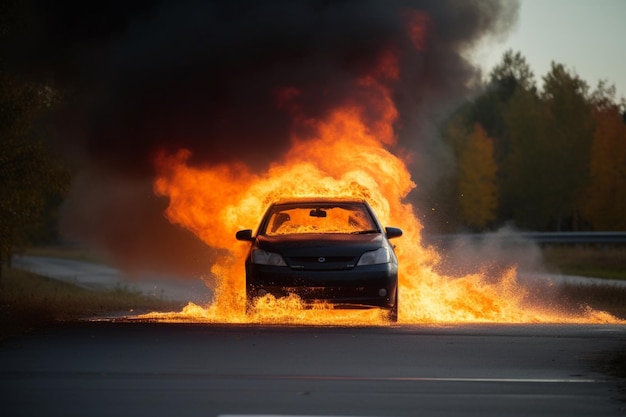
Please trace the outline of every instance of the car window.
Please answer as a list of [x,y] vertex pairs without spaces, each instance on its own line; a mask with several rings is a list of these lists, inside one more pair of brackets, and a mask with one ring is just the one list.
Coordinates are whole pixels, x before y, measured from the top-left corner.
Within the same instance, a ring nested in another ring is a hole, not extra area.
[[301,207],[276,207],[266,223],[265,235],[276,235],[310,233],[356,233],[377,230],[376,225],[365,207],[353,205],[337,206],[318,206],[309,205]]

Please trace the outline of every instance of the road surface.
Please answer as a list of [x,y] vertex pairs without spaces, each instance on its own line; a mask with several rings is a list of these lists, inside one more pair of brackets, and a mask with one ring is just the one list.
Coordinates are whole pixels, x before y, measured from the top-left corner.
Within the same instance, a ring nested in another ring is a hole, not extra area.
[[4,416],[147,416],[305,415],[326,416],[591,416],[626,416],[622,380],[611,375],[612,361],[626,352],[626,328],[622,325],[486,325],[358,327],[304,327],[152,323],[138,322],[84,322],[62,324],[44,331],[0,342],[0,402]]

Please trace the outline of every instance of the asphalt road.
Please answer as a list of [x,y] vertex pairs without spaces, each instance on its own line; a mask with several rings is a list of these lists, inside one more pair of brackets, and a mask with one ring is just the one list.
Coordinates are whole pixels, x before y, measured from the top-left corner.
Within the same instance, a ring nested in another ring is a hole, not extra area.
[[0,412],[5,416],[180,416],[271,415],[360,416],[611,416],[626,415],[621,379],[610,376],[610,361],[626,351],[626,328],[622,325],[496,325],[360,327],[284,327],[124,322],[68,323],[0,343]]

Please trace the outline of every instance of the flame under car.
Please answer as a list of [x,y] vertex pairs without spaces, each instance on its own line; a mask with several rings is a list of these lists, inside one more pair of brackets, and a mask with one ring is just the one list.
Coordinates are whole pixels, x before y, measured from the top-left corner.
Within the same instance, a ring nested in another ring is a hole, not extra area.
[[296,295],[305,303],[327,302],[338,308],[380,308],[388,310],[390,320],[397,321],[398,303],[398,263],[394,248],[388,240],[402,235],[402,230],[392,227],[383,228],[368,203],[362,200],[342,199],[315,199],[284,200],[273,204],[266,210],[255,236],[250,228],[236,233],[237,240],[252,242],[245,262],[247,306],[253,306],[257,298],[270,294],[276,297]]

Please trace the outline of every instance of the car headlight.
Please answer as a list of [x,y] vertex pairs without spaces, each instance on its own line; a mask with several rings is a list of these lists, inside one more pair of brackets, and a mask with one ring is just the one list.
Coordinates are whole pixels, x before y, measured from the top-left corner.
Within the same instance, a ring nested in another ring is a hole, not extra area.
[[388,248],[383,247],[373,251],[365,252],[358,261],[357,266],[369,265],[389,263],[391,260],[390,254]]
[[259,249],[253,249],[251,255],[252,263],[257,264],[269,265],[276,266],[287,266],[283,258],[277,253],[269,252]]

